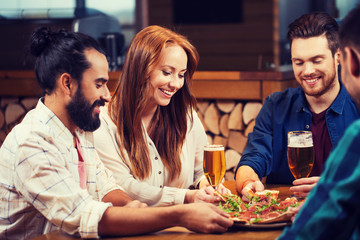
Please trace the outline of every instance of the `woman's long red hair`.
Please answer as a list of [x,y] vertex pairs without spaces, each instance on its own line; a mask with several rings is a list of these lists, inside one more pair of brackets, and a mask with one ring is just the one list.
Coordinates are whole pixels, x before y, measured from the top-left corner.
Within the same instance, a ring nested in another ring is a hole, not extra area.
[[195,48],[185,37],[170,30],[159,26],[149,26],[138,33],[133,39],[130,45],[118,84],[109,105],[109,115],[117,126],[119,140],[120,150],[123,159],[129,159],[128,165],[135,177],[142,180],[150,176],[151,172],[151,161],[146,143],[145,134],[146,129],[144,129],[141,118],[147,104],[148,98],[150,91],[150,74],[159,61],[161,51],[169,44],[174,44],[178,45],[184,49],[188,57],[187,68],[183,87],[177,91],[167,106],[158,106],[150,125],[149,135],[155,144],[162,161],[164,165],[169,172],[170,179],[173,179],[179,175],[181,171],[181,164],[180,157],[182,148],[188,128],[187,119],[190,113],[192,121],[192,111],[196,106],[196,100],[191,91],[191,79],[196,69],[199,58],[198,52]]

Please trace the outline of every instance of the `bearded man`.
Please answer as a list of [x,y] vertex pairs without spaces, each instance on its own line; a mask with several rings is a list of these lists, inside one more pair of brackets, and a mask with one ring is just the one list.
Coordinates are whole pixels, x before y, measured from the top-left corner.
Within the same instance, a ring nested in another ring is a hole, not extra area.
[[[265,188],[261,180],[266,177],[266,183],[283,184],[293,184],[290,190],[300,197],[305,197],[317,182],[323,170],[324,164],[331,150],[336,147],[339,140],[348,126],[359,117],[356,106],[339,79],[338,70],[340,57],[338,29],[338,23],[327,13],[316,12],[302,16],[289,25],[288,37],[291,48],[291,57],[294,75],[299,87],[295,88],[290,88],[282,92],[274,93],[267,97],[262,108],[257,117],[253,132],[249,135],[247,145],[236,170],[236,182],[238,192],[243,194],[246,200],[246,194],[249,190],[260,191]],[[302,178],[295,180],[288,167],[287,154],[287,135],[289,131],[299,131],[312,131],[315,160],[310,177]]]
[[[346,130],[343,136],[336,147],[329,156],[325,169],[315,188],[310,193],[297,215],[294,222],[290,227],[285,229],[278,240],[294,239],[299,240],[315,239],[320,240],[327,240],[360,239],[360,210],[358,206],[360,195],[360,120],[355,120]],[[344,85],[360,110],[360,30],[359,26],[360,22],[360,3],[342,20],[339,32],[341,47],[341,56],[340,60],[342,68],[341,74]]]
[[37,79],[45,94],[38,102],[36,108],[28,112],[21,123],[14,127],[5,140],[0,150],[0,239],[30,239],[57,230],[73,235],[79,235],[83,238],[96,238],[100,236],[129,235],[151,232],[168,227],[180,225],[199,232],[224,232],[233,224],[228,215],[212,204],[198,203],[158,208],[146,208],[146,204],[131,199],[115,182],[111,172],[104,167],[94,147],[92,132],[100,126],[100,107],[110,100],[110,94],[107,86],[108,78],[108,64],[104,52],[95,40],[85,34],[68,32],[64,30],[54,32],[46,28],[40,28],[33,33],[30,44],[31,52],[36,58],[35,69]]

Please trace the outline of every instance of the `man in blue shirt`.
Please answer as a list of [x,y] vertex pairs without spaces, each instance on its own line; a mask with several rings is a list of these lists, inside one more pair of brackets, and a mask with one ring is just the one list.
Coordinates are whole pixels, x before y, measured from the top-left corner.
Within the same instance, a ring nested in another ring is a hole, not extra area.
[[[248,142],[236,171],[236,183],[238,192],[246,196],[246,192],[250,189],[260,192],[264,187],[261,181],[263,177],[267,177],[266,181],[270,183],[295,184],[290,190],[298,196],[306,196],[318,180],[323,168],[323,164],[327,158],[331,150],[336,146],[344,131],[359,115],[355,105],[338,78],[338,68],[340,55],[338,35],[338,25],[334,19],[326,13],[314,13],[304,15],[289,25],[288,37],[290,41],[292,62],[295,78],[300,86],[296,88],[291,88],[281,92],[274,93],[267,97],[261,110],[258,115],[253,132],[249,135]],[[295,180],[289,169],[287,159],[287,132],[297,130],[307,130],[312,131],[315,151],[315,159],[314,166],[309,178]]]
[[[350,125],[334,150],[330,155],[326,163],[324,172],[321,177],[316,186],[310,193],[305,203],[296,217],[292,226],[284,231],[280,239],[351,239],[360,239],[360,210],[359,206],[360,192],[360,119]],[[342,53],[341,61],[342,69],[342,77],[344,85],[355,102],[358,108],[360,107],[360,7],[359,4],[344,20],[341,25],[340,32],[341,49]]]

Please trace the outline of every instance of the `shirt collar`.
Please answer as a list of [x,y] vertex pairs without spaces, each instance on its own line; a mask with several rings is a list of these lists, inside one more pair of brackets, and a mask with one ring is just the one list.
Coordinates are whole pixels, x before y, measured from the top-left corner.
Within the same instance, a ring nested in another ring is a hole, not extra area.
[[[338,95],[335,99],[334,101],[329,108],[330,109],[339,114],[342,114],[346,100],[347,93],[346,90],[341,81],[339,81],[340,83],[340,91]],[[296,112],[304,111],[306,112],[310,112],[308,106],[307,100],[306,99],[305,94],[301,88],[302,87],[297,87],[299,88],[301,93],[300,96],[295,103],[296,108]]]
[[340,91],[338,95],[330,107],[333,111],[339,114],[342,114],[345,105],[347,94],[347,92],[341,81],[340,82]]
[[43,103],[43,98],[40,98],[36,107],[36,108],[38,112],[38,118],[42,121],[43,121],[46,126],[47,124],[53,133],[53,137],[57,139],[58,140],[60,139],[65,145],[67,149],[70,149],[74,147],[73,135],[70,131],[56,115]]

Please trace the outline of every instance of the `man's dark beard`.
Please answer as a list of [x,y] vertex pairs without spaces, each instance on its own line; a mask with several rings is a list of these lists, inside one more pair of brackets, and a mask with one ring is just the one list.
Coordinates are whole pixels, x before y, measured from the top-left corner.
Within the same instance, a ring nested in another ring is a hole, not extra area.
[[89,131],[91,132],[96,130],[100,125],[100,121],[99,116],[97,113],[95,117],[91,116],[93,115],[93,111],[96,106],[104,106],[105,102],[102,100],[96,100],[91,106],[91,103],[85,99],[85,97],[80,87],[79,87],[75,95],[70,102],[66,107],[70,116],[72,121],[81,129],[85,131]]

